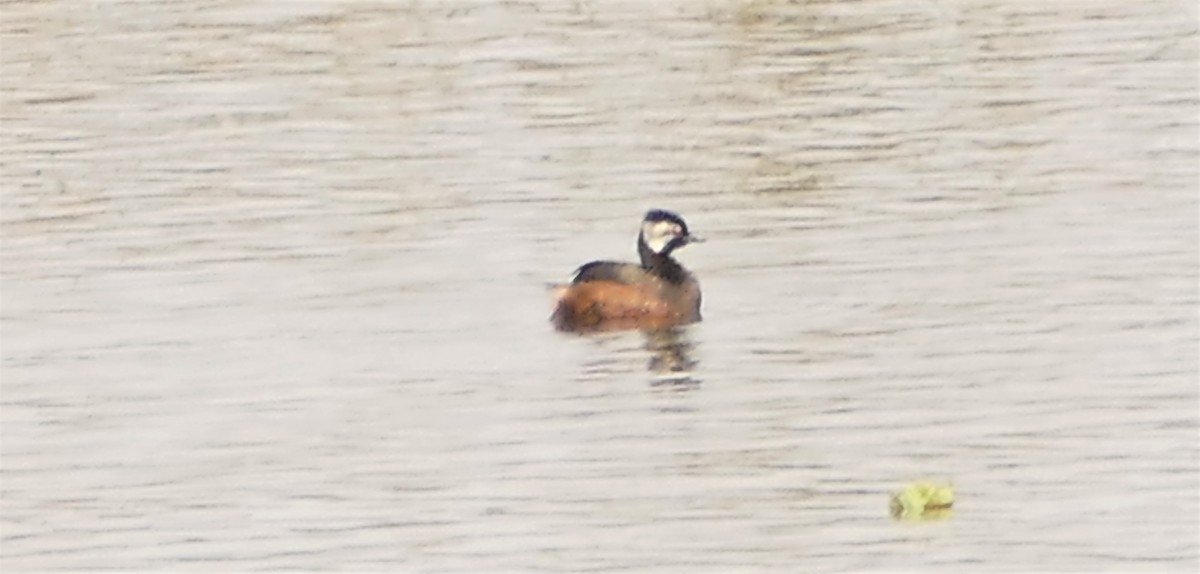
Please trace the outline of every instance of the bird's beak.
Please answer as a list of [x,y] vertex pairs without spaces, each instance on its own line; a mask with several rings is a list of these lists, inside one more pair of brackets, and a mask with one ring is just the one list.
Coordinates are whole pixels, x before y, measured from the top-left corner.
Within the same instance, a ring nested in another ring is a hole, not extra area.
[[697,236],[688,234],[686,237],[686,243],[704,243],[706,240],[702,237]]

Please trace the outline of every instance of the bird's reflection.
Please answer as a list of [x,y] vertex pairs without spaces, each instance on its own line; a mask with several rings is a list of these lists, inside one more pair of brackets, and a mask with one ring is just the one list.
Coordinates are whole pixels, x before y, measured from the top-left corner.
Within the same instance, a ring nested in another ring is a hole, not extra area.
[[681,326],[663,329],[645,331],[645,348],[650,354],[648,369],[653,376],[651,384],[655,386],[666,386],[683,389],[692,388],[699,385],[701,381],[694,377],[693,369],[697,363],[691,356],[694,345],[687,335],[686,329]]

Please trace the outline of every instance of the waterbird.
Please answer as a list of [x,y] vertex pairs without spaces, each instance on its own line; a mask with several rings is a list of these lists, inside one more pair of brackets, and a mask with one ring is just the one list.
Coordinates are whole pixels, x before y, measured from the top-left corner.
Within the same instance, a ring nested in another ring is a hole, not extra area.
[[645,214],[637,239],[637,249],[641,264],[612,261],[592,261],[576,269],[571,284],[556,288],[556,305],[550,321],[559,329],[565,331],[584,331],[626,329],[653,330],[701,321],[701,292],[698,280],[671,256],[678,249],[704,240],[691,234],[686,223],[679,215],[667,210],[653,209]]

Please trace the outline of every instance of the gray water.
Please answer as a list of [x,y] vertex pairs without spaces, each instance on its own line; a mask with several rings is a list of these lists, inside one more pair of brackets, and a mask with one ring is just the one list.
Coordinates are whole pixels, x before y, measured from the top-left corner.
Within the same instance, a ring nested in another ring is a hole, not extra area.
[[[841,1],[816,2],[541,3],[13,2],[0,6],[2,294],[0,566],[7,572],[65,569],[481,571],[1196,571],[1198,565],[1198,230],[1200,99],[1195,2]],[[640,214],[652,207],[676,209],[707,242],[680,252],[703,284],[705,322],[670,333],[572,336],[551,329],[548,286],[592,258],[632,259]],[[888,494],[923,479],[953,484],[958,496],[952,517],[931,523],[891,520]]]

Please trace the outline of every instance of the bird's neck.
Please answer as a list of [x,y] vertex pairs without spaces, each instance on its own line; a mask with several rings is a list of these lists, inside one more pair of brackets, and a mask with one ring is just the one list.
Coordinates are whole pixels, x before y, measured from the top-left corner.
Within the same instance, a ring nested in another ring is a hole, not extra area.
[[658,276],[669,282],[677,284],[683,283],[687,277],[687,271],[668,253],[659,253],[652,251],[640,235],[638,245],[638,250],[642,267],[653,274]]

